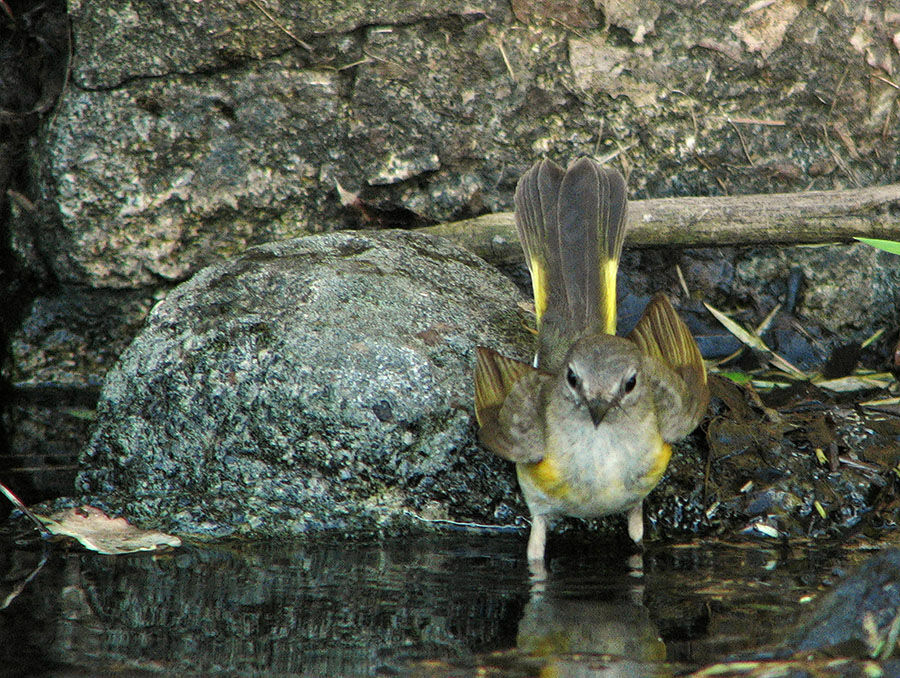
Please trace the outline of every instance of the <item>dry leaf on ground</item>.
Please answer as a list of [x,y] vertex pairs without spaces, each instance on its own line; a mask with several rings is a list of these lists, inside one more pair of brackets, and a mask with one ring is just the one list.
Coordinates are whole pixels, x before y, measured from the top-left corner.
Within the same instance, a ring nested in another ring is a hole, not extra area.
[[99,509],[89,506],[84,506],[56,513],[50,518],[38,516],[52,534],[72,537],[88,549],[99,553],[113,555],[145,551],[153,551],[182,545],[178,537],[157,531],[145,530],[135,527],[122,518],[111,518]]
[[744,42],[748,50],[752,52],[759,52],[763,58],[768,58],[781,44],[788,29],[800,13],[806,6],[806,0],[775,0],[771,2],[754,3],[745,9],[739,20],[731,26],[731,31]]

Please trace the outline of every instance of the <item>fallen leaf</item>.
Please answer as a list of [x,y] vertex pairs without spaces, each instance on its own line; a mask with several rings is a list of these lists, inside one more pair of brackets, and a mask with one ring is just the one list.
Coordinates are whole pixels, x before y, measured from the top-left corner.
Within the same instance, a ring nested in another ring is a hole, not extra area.
[[886,40],[882,34],[883,25],[877,17],[865,17],[863,21],[857,26],[849,40],[852,47],[859,53],[864,56],[867,64],[874,68],[880,68],[890,75],[894,73],[894,68],[892,56]]
[[860,155],[856,145],[850,133],[846,120],[840,120],[833,123],[833,128],[846,148],[849,155],[855,160],[860,160]]
[[71,537],[75,539],[87,549],[103,554],[114,555],[146,551],[153,551],[182,545],[178,537],[157,531],[145,530],[135,527],[122,518],[110,518],[100,509],[90,506],[84,506],[59,512],[50,517],[37,516],[52,534]]
[[740,19],[731,26],[731,31],[744,42],[748,50],[752,52],[759,52],[765,58],[772,54],[781,44],[789,27],[800,13],[806,6],[806,0],[775,0],[771,2],[758,2],[751,5],[745,10]]
[[511,6],[516,19],[527,24],[532,24],[536,21],[548,20],[555,21],[568,28],[597,28],[599,24],[599,18],[591,3],[580,0],[512,0]]
[[706,303],[703,304],[718,321],[740,341],[750,348],[764,354],[772,366],[788,374],[797,379],[806,380],[807,376],[788,361],[771,350],[761,338],[745,329],[725,314]]
[[602,6],[607,23],[628,30],[632,37],[633,42],[637,44],[643,43],[645,35],[655,31],[655,22],[661,12],[660,3],[655,0],[597,0],[597,4]]
[[582,90],[593,93],[603,93],[615,98],[626,96],[638,107],[656,107],[658,97],[662,96],[662,89],[653,81],[651,71],[645,58],[628,49],[613,45],[604,38],[593,38],[589,40],[569,38],[569,62],[577,86]]
[[857,374],[816,382],[816,386],[826,389],[833,392],[844,393],[877,389],[886,389],[895,381],[893,377],[890,373],[880,373],[878,374],[863,375]]

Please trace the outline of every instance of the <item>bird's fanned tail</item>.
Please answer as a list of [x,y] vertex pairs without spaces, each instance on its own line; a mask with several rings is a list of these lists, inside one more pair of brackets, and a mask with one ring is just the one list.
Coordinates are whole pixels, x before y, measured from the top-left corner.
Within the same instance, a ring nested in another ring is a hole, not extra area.
[[583,156],[564,170],[548,159],[537,163],[520,179],[515,196],[517,228],[531,276],[539,335],[539,366],[553,370],[576,337],[587,330],[616,333],[616,277],[624,239],[626,203],[624,179],[617,170],[602,167],[594,160]]

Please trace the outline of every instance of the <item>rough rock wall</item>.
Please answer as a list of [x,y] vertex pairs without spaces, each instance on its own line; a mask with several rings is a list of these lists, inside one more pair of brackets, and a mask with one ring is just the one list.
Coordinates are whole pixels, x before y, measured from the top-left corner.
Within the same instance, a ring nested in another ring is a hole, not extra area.
[[[10,200],[7,226],[12,255],[38,290],[11,336],[5,376],[15,387],[16,406],[5,414],[13,431],[12,451],[72,452],[82,443],[96,386],[159,298],[198,269],[262,242],[344,227],[356,219],[342,208],[338,185],[382,206],[402,226],[412,219],[443,220],[510,207],[515,179],[537,155],[564,160],[581,152],[608,158],[627,173],[633,198],[822,189],[897,181],[900,167],[896,150],[900,15],[887,0],[863,3],[780,1],[770,3],[631,0],[469,1],[357,3],[318,0],[184,3],[137,1],[122,5],[70,1],[72,69],[55,111],[48,111],[30,152],[31,204]],[[697,289],[716,288],[688,272],[688,284]],[[72,432],[48,447],[46,443],[71,426]],[[873,304],[893,303],[890,289]],[[41,400],[45,384],[56,397]]]

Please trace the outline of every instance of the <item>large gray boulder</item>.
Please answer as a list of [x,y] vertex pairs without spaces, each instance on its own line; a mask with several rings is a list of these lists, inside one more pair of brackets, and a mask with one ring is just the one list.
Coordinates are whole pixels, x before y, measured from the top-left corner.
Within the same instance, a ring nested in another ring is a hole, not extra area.
[[472,415],[474,345],[482,343],[521,357],[529,340],[516,310],[517,290],[509,280],[476,257],[441,240],[405,231],[331,233],[256,247],[223,264],[204,269],[174,291],[151,312],[147,324],[108,375],[99,403],[97,428],[83,457],[78,489],[139,522],[186,534],[282,536],[326,529],[349,532],[391,531],[419,518],[504,523],[519,509],[512,468],[478,447]]

